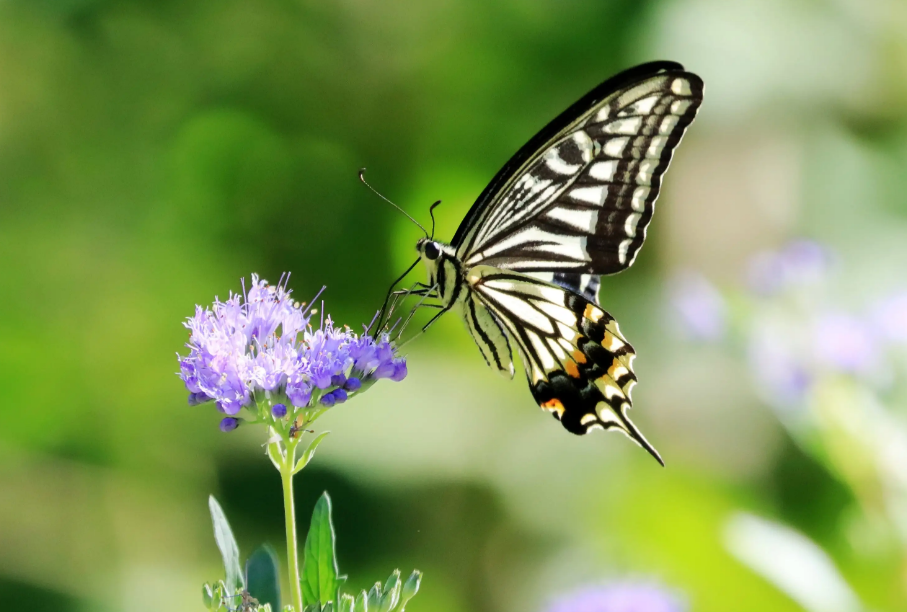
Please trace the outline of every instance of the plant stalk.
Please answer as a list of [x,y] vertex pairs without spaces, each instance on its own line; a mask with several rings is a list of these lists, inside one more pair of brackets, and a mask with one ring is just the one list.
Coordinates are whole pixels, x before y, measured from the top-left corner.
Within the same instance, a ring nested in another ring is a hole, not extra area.
[[291,599],[297,612],[303,612],[297,540],[297,534],[295,516],[295,506],[293,494],[293,470],[295,465],[296,445],[295,441],[290,441],[286,447],[286,455],[280,469],[283,490],[286,528],[287,554]]

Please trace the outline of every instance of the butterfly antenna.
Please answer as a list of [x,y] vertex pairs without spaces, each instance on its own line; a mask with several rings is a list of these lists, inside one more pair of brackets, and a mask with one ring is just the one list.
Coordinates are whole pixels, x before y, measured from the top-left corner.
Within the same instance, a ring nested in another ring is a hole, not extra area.
[[438,200],[430,206],[429,210],[432,222],[432,226],[430,240],[433,240],[434,235],[435,231],[435,222],[434,209],[441,204],[441,200]]
[[390,204],[403,214],[424,232],[427,238],[429,234],[422,225],[400,207],[381,194],[375,189],[365,180],[364,176],[366,169],[362,168],[359,172],[359,178],[363,184],[364,184],[376,195]]

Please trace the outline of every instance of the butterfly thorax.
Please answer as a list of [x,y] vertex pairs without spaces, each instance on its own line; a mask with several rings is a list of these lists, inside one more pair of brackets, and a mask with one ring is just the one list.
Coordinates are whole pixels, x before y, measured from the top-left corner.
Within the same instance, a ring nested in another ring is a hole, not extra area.
[[457,256],[454,248],[446,244],[425,238],[419,240],[416,247],[426,268],[429,287],[437,287],[437,293],[443,306],[449,307],[465,298],[465,293],[463,289],[466,273],[465,267]]

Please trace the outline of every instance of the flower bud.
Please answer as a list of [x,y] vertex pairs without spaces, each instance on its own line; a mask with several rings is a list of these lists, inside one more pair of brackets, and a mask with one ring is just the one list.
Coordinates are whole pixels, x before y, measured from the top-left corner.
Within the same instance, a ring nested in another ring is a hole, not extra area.
[[360,389],[362,385],[361,380],[355,377],[350,377],[346,382],[344,386],[345,389],[350,392],[354,392]]
[[331,377],[331,386],[341,387],[344,385],[347,379],[343,374],[336,374]]
[[336,400],[332,393],[329,393],[322,396],[319,401],[324,406],[329,408],[333,406],[336,402]]
[[334,398],[336,404],[341,404],[345,402],[348,398],[347,392],[343,389],[335,389],[331,394]]
[[232,417],[225,417],[220,424],[220,430],[224,432],[228,432],[234,430],[238,427],[240,422],[239,419]]
[[276,419],[281,419],[285,417],[287,413],[287,405],[280,403],[273,405],[271,412],[272,412],[272,416]]

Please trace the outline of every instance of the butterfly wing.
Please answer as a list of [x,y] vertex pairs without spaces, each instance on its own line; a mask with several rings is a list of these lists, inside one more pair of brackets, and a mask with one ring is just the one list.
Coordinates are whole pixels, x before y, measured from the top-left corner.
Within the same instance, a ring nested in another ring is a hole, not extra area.
[[[616,321],[593,302],[559,286],[528,275],[487,266],[478,266],[469,270],[466,278],[472,299],[476,299],[508,334],[520,351],[533,396],[541,407],[553,413],[566,429],[576,434],[584,434],[594,429],[615,429],[624,433],[662,462],[657,452],[629,419],[628,412],[632,404],[631,391],[637,379],[631,365],[636,354],[621,334]],[[481,348],[482,339],[475,337]]]
[[465,266],[485,265],[527,272],[555,271],[597,275],[615,273],[631,266],[645,238],[662,178],[687,127],[693,120],[702,100],[703,86],[701,79],[673,62],[658,62],[631,68],[600,85],[549,124],[531,140],[499,172],[473,206],[451,242]]

